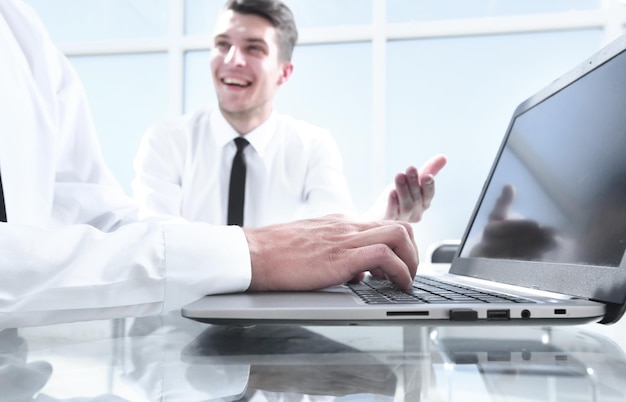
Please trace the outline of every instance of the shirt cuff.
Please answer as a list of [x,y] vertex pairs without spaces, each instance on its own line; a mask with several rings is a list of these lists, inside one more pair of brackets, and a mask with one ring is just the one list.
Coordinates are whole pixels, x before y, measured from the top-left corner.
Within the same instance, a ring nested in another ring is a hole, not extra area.
[[206,295],[212,294],[242,292],[248,289],[251,281],[251,267],[250,254],[246,237],[242,229],[236,226],[217,226],[204,223],[163,223],[165,257],[164,262],[165,287],[164,304],[164,311],[177,309]]

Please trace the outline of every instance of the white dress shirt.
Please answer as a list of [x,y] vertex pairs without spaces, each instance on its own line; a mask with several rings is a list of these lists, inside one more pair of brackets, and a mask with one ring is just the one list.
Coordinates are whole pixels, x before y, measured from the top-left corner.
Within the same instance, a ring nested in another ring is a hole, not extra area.
[[197,223],[130,223],[137,220],[138,211],[105,167],[82,88],[68,61],[52,43],[39,19],[30,7],[18,0],[0,0],[0,168],[5,194],[8,223],[0,223],[0,327],[47,324],[56,322],[152,314],[176,308],[210,293],[244,291],[251,279],[249,250],[242,229],[235,227],[219,227]]
[[[274,112],[265,123],[244,136],[251,144],[244,149],[247,166],[246,189],[244,212],[244,226],[259,226],[334,213],[354,214],[354,210],[343,170],[342,158],[336,144],[328,131],[294,118]],[[236,148],[233,139],[239,135],[218,110],[200,109],[187,115],[160,123],[149,129],[142,140],[135,162],[136,175],[133,185],[134,194],[139,203],[154,212],[181,216],[188,220],[222,224],[226,223],[230,172]]]

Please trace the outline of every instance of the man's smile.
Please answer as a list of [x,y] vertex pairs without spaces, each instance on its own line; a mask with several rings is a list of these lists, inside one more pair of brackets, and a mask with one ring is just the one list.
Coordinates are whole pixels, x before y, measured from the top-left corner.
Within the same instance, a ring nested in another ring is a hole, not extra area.
[[241,79],[233,77],[225,77],[221,79],[221,80],[225,85],[243,87],[247,87],[251,85],[251,83],[252,82]]

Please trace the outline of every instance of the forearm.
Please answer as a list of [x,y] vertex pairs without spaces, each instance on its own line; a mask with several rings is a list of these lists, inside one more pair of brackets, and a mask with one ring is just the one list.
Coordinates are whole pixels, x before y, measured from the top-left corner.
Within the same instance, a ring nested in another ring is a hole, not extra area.
[[73,225],[62,229],[50,230],[21,225],[0,224],[0,269],[3,279],[0,302],[0,327],[42,325],[63,322],[153,314],[177,308],[210,293],[241,291],[247,289],[250,279],[247,245],[241,229],[212,227],[204,224],[175,224],[144,223],[127,225],[111,233],[104,233],[86,225]]

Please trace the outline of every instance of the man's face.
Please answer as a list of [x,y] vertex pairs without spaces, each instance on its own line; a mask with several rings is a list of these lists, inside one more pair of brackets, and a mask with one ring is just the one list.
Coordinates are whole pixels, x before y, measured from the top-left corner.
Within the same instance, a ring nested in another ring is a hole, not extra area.
[[278,87],[288,80],[293,68],[289,61],[279,61],[279,50],[276,39],[276,30],[269,21],[254,15],[240,14],[227,9],[220,17],[216,25],[213,47],[211,51],[211,70],[220,108],[226,116],[259,120],[259,124],[271,114],[273,100]]

